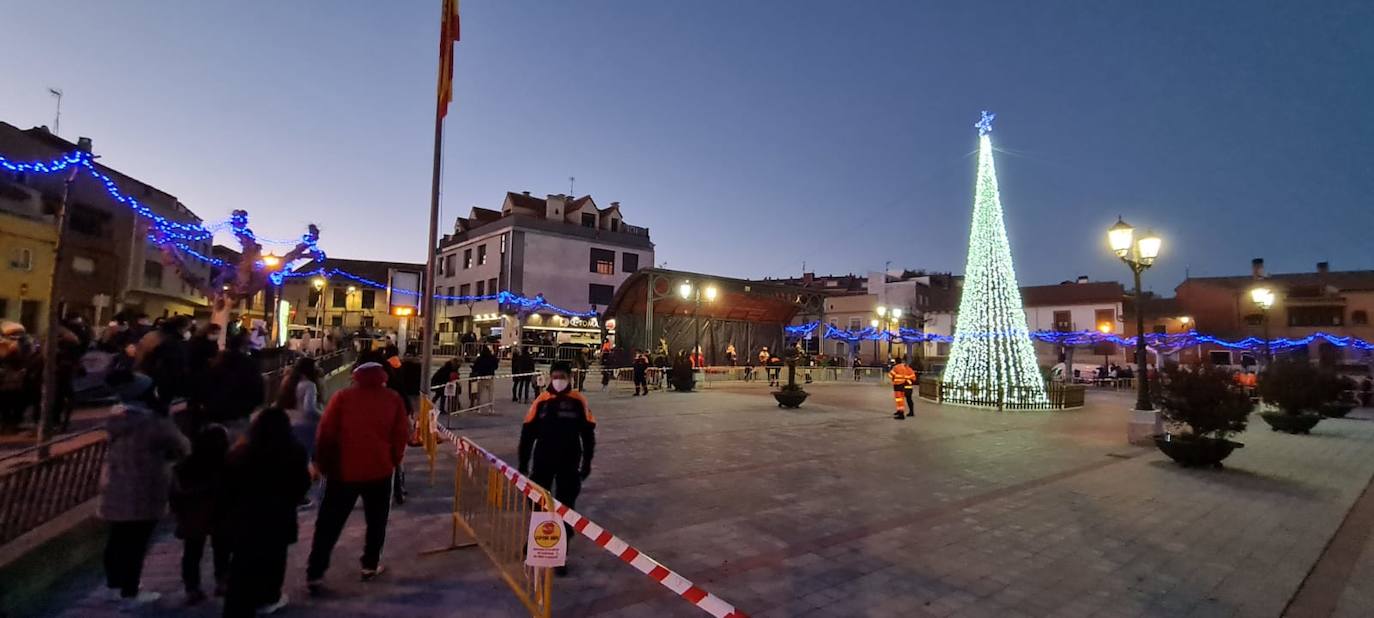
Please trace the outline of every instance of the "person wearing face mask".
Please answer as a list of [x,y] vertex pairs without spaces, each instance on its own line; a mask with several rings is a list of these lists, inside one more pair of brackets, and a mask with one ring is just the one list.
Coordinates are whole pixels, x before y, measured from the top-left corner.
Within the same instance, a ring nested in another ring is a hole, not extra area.
[[[571,368],[567,361],[558,361],[550,369],[550,385],[533,402],[524,420],[519,443],[519,471],[541,486],[549,490],[558,501],[573,509],[583,481],[590,475],[595,446],[596,421],[584,396],[573,388],[570,380]],[[556,575],[563,576],[568,573],[567,566],[555,568]]]

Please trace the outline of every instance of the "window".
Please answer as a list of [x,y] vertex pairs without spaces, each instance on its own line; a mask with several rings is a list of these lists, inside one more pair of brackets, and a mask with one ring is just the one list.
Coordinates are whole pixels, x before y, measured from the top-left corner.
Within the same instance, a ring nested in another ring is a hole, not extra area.
[[11,269],[25,271],[32,271],[32,250],[28,248],[16,248],[12,254],[9,265]]
[[447,294],[448,298],[445,299],[445,305],[449,306],[453,305],[454,301],[453,297],[455,294],[455,289],[452,285],[447,288]]
[[333,315],[335,316],[331,316],[330,321],[332,326],[343,326],[343,316],[337,315]]
[[67,218],[67,225],[70,230],[77,233],[96,238],[104,238],[106,234],[106,228],[110,218],[110,214],[82,204],[73,204]]
[[851,317],[849,320],[848,330],[852,331],[856,331],[862,329],[861,322],[861,318],[857,317]]
[[498,294],[498,289],[497,280],[496,278],[492,278],[487,281],[488,294]]
[[950,344],[947,342],[937,342],[936,347],[936,356],[948,356],[949,352]]
[[482,296],[486,294],[485,287],[485,281],[476,281],[476,296]]
[[376,302],[376,294],[375,290],[363,290],[361,294],[361,309],[374,309]]
[[626,252],[622,254],[622,265],[621,272],[626,273],[633,273],[639,270],[638,265],[638,255],[630,252]]
[[1073,330],[1073,326],[1070,311],[1053,311],[1053,329],[1057,331],[1065,332]]
[[581,216],[581,223],[583,227],[590,228],[596,228],[596,215],[588,213],[583,213]]
[[485,244],[478,246],[477,262],[478,266],[487,264],[487,246]]
[[332,306],[335,308],[346,308],[347,302],[347,293],[346,289],[336,287],[332,291]]
[[463,269],[469,269],[473,266],[472,259],[472,251],[470,248],[464,250],[463,265]]
[[500,253],[504,255],[506,253],[507,245],[507,235],[503,234],[500,237]]
[[143,283],[145,287],[151,287],[158,288],[162,287],[163,266],[160,262],[154,261],[145,261],[145,265],[143,273]]
[[611,304],[614,294],[614,287],[609,285],[597,284],[589,284],[589,294],[588,301],[590,304],[607,306]]
[[1106,323],[1114,332],[1116,321],[1116,316],[1114,307],[1107,309],[1101,309],[1095,310],[1094,325],[1093,323],[1092,328],[1100,330],[1102,325]]
[[322,294],[320,290],[316,290],[312,288],[309,291],[308,300],[307,304],[311,307],[318,307],[320,303],[321,296]]
[[1214,365],[1231,365],[1231,355],[1230,351],[1221,350],[1221,351],[1214,350],[1209,352],[1209,362]]
[[616,218],[610,218],[610,231],[620,231],[620,219]]
[[471,289],[470,284],[461,284],[459,287],[459,296],[466,297],[470,295]]
[[614,274],[614,260],[615,256],[614,251],[604,249],[592,248],[590,251],[590,272],[601,274]]
[[1366,310],[1354,310],[1351,315],[1351,324],[1356,325],[1368,325],[1368,318]]
[[1326,327],[1333,326],[1341,326],[1343,322],[1343,307],[1317,306],[1310,307],[1304,306],[1293,306],[1288,308],[1288,326],[1295,326]]
[[1167,334],[1167,329],[1166,325],[1162,324],[1155,324],[1152,329],[1155,334]]
[[91,258],[79,256],[74,256],[71,263],[73,271],[80,274],[92,274],[95,270],[95,263]]
[[370,315],[366,315],[361,317],[361,327],[365,329],[372,329],[374,325],[374,317]]
[[442,264],[442,273],[453,274],[454,272],[454,262],[455,254],[449,254],[444,256]]

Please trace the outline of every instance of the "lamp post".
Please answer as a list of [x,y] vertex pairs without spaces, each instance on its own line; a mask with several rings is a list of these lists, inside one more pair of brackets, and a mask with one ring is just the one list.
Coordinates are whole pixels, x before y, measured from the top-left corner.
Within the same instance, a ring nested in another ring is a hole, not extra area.
[[1269,325],[1268,310],[1273,306],[1275,298],[1274,292],[1269,288],[1261,286],[1255,288],[1250,291],[1251,299],[1261,311],[1261,318],[1263,331],[1264,345],[1264,363],[1266,368],[1272,360]]
[[349,284],[346,289],[345,306],[344,304],[343,321],[342,326],[345,333],[349,332],[348,330],[347,317],[349,302],[349,300],[354,294],[358,292],[358,287]]
[[[703,298],[708,302],[713,302],[718,294],[718,289],[713,285],[708,285],[704,288],[692,285],[691,281],[684,281],[679,287],[679,295],[685,300],[692,300],[694,305],[693,314],[693,324],[695,339],[694,355],[701,350],[701,333],[699,315],[699,311]],[[703,363],[706,363],[705,356],[703,352]]]
[[[1112,331],[1112,326],[1106,322],[1098,324],[1098,331],[1104,335],[1109,335]],[[1105,372],[1109,364],[1109,356],[1107,353],[1108,348],[1104,345],[1101,348],[1104,354],[1104,363],[1103,367]],[[1104,339],[1104,344],[1107,342]]]
[[1136,359],[1138,378],[1138,395],[1136,410],[1143,411],[1152,411],[1153,407],[1150,400],[1148,374],[1146,367],[1146,356],[1144,322],[1144,299],[1141,287],[1141,273],[1152,266],[1159,253],[1162,241],[1157,235],[1148,230],[1140,239],[1134,239],[1134,229],[1119,217],[1117,222],[1108,229],[1108,238],[1111,249],[1133,271],[1137,324]]
[[[893,329],[902,315],[902,311],[899,307],[890,309],[885,306],[880,305],[876,307],[877,319],[871,322],[875,329],[881,325],[882,329],[887,335],[888,348],[887,353],[889,363],[892,358],[892,335]],[[876,360],[877,354],[877,344],[875,340],[875,346],[874,355]]]
[[[876,337],[873,344],[873,366],[879,366],[878,353],[878,345]],[[878,319],[871,319],[870,324],[876,336],[880,324]]]
[[324,289],[327,281],[322,277],[315,277],[312,282],[313,286],[318,293],[317,316],[317,330],[323,333],[323,313],[325,305],[324,300]]
[[274,282],[274,275],[280,268],[282,264],[281,258],[273,253],[262,256],[263,269],[268,273],[268,284],[264,290],[264,317],[267,324],[267,331],[272,344],[268,347],[274,347],[277,340],[276,329],[277,290]]

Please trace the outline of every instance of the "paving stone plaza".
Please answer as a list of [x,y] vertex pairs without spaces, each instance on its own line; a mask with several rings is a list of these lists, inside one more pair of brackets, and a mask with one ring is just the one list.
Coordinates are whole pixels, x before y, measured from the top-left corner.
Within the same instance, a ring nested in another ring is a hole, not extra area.
[[[1069,412],[1007,413],[919,404],[916,419],[892,421],[890,389],[868,384],[818,384],[800,410],[779,410],[763,386],[737,384],[686,394],[661,392],[639,399],[624,392],[588,393],[599,423],[596,462],[578,504],[578,511],[751,616],[1197,616],[1374,615],[1374,508],[1354,508],[1374,473],[1374,421],[1326,420],[1309,437],[1272,433],[1256,416],[1224,470],[1182,470],[1154,449],[1131,447],[1124,442],[1129,392],[1090,392],[1087,409]],[[441,459],[438,481],[431,487],[418,449],[409,458],[411,501],[393,511],[384,560],[390,571],[378,582],[359,583],[354,560],[361,547],[362,511],[356,511],[335,555],[327,598],[305,598],[302,567],[315,512],[302,515],[302,540],[291,551],[287,589],[293,601],[288,616],[519,616],[525,612],[477,549],[420,557],[420,551],[447,543],[452,459]],[[582,538],[572,542],[572,576],[554,582],[555,616],[705,616],[700,611]],[[144,615],[218,616],[218,602],[182,609],[178,571],[179,543],[164,531],[150,554],[144,585],[166,596]],[[463,419],[454,428],[513,462],[523,406],[505,401],[494,416]],[[52,613],[65,616],[116,615],[116,608],[101,601],[98,568],[55,592]]]

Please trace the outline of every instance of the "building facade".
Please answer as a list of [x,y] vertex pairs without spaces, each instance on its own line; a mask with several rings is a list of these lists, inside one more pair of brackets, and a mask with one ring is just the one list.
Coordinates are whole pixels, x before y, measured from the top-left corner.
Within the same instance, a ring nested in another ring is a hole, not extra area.
[[[434,292],[443,296],[485,296],[507,291],[529,297],[540,295],[551,304],[576,312],[604,311],[625,279],[637,270],[653,266],[654,248],[647,229],[625,224],[618,201],[600,209],[590,196],[549,195],[543,199],[525,193],[507,193],[499,211],[473,207],[468,217],[457,219],[453,233],[443,237],[439,247]],[[594,320],[563,319],[550,312],[524,315],[493,300],[466,302],[447,298],[436,302],[437,331],[441,342],[452,342],[468,332],[480,338],[499,339],[503,344],[541,342],[593,342],[601,337],[601,325]]]
[[[62,315],[80,315],[93,322],[104,322],[119,310],[141,311],[153,317],[205,313],[207,301],[199,291],[186,284],[176,268],[163,261],[160,249],[147,240],[147,223],[138,218],[129,207],[114,200],[99,180],[81,170],[74,176],[68,198],[67,225],[57,290],[51,296],[62,305]],[[0,171],[0,183],[8,198],[0,201],[0,207],[29,217],[36,208],[39,215],[52,216],[60,210],[66,174],[41,174]],[[78,150],[78,145],[50,133],[44,126],[25,130],[0,122],[0,155],[15,161],[52,160]],[[123,191],[160,216],[182,223],[200,223],[200,219],[171,195],[98,162],[96,168],[111,178]],[[210,265],[194,261],[188,265],[193,277],[208,277]],[[207,240],[187,243],[195,250],[208,255],[211,243]],[[83,138],[84,146],[89,149],[91,143]]]
[[[313,262],[297,269],[297,273],[313,273],[321,268],[332,275],[289,277],[279,288],[279,298],[288,304],[288,325],[317,328],[324,331],[363,332],[370,335],[394,335],[400,331],[403,320],[412,320],[406,326],[410,337],[418,334],[420,327],[416,312],[410,315],[393,315],[390,310],[393,291],[389,284],[397,271],[422,276],[425,264],[331,258],[322,263]],[[406,306],[414,306],[414,294],[404,294]],[[352,274],[356,279],[332,273],[336,270]],[[381,284],[373,285],[360,279]]]
[[52,217],[35,212],[30,216],[21,215],[15,204],[6,204],[17,195],[23,198],[27,193],[15,191],[0,183],[0,320],[21,323],[29,333],[42,333],[46,331],[45,319],[50,295],[51,275],[55,258],[56,229]]

